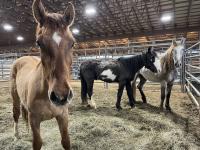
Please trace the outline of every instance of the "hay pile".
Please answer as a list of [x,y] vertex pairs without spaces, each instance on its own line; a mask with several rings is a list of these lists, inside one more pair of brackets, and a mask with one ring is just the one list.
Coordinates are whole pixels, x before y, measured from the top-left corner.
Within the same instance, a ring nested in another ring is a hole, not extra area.
[[[141,149],[142,150],[156,149],[161,150],[169,149],[182,150],[187,149],[196,150],[200,149],[200,136],[197,123],[197,113],[186,94],[180,93],[179,85],[173,88],[171,105],[174,113],[161,112],[158,107],[159,105],[159,86],[155,85],[147,85],[145,89],[149,104],[143,105],[141,102],[137,104],[135,109],[131,110],[127,104],[128,100],[127,101],[126,91],[124,91],[124,95],[122,99],[122,104],[123,110],[119,112],[115,110],[115,104],[117,84],[109,84],[109,89],[103,89],[103,83],[95,83],[94,96],[97,106],[97,110],[91,110],[80,105],[80,82],[72,83],[75,94],[74,100],[70,108],[70,119],[69,128],[71,141],[73,150],[133,150]],[[20,131],[21,139],[17,141],[13,141],[12,122],[12,101],[8,92],[8,82],[4,83],[1,83],[0,92],[0,149],[5,150],[15,149],[18,150],[27,150],[31,149],[31,135],[27,133],[25,124],[20,118]],[[60,136],[56,120],[54,119],[42,123],[41,128],[42,136],[44,144],[42,149],[47,150],[58,150],[62,149],[60,142]],[[140,100],[139,95],[137,100]]]

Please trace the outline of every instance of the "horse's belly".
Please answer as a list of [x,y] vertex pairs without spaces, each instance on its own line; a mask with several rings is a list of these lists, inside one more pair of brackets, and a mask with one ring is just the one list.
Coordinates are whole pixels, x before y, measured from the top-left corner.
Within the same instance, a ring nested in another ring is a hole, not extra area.
[[161,82],[162,80],[159,74],[154,73],[149,70],[143,70],[145,71],[141,71],[140,74],[146,79],[153,82]]

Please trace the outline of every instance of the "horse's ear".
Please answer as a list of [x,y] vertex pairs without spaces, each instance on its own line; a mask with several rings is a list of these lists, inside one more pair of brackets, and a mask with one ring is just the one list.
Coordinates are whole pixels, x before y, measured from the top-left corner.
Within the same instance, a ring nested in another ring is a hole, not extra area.
[[64,20],[66,25],[69,26],[71,26],[73,24],[75,16],[75,12],[74,5],[70,2],[69,2],[67,7],[63,15],[63,20]]
[[45,9],[41,1],[42,0],[34,0],[32,7],[32,9],[33,15],[36,21],[37,22],[41,25],[39,26],[43,26],[43,25],[45,21],[46,14]]
[[148,53],[152,53],[153,50],[151,46],[147,48],[149,49],[147,51]]
[[172,40],[172,44],[175,46],[177,46],[177,44],[176,40]]

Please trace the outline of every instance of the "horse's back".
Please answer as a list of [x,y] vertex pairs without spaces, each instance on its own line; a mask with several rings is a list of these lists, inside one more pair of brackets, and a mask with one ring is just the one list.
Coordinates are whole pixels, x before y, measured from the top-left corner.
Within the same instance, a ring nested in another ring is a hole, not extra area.
[[23,72],[28,71],[27,73],[36,67],[39,62],[40,62],[40,58],[38,58],[34,56],[23,56],[25,57],[18,58],[13,64],[11,70],[11,79],[14,78],[16,78],[16,76],[19,71],[23,71],[23,70],[25,71]]

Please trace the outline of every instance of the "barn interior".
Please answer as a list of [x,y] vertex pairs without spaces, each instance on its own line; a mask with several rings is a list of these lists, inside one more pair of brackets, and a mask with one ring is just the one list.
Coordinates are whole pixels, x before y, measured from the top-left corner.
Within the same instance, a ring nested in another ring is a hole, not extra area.
[[[73,2],[76,12],[74,23],[70,29],[76,41],[73,50],[73,61],[71,69],[72,86],[75,92],[74,101],[69,108],[70,120],[69,130],[72,143],[72,149],[76,150],[95,149],[128,149],[167,149],[200,149],[199,111],[200,95],[200,5],[200,0],[69,0],[42,0],[46,10],[53,13],[57,12],[62,14],[66,8],[68,2]],[[174,84],[171,97],[172,113],[159,110],[160,96],[160,83],[148,82],[144,89],[149,100],[147,105],[142,104],[140,96],[137,90],[137,101],[139,101],[134,110],[129,110],[127,105],[128,99],[124,90],[124,95],[122,99],[124,108],[120,113],[115,110],[115,101],[118,87],[117,84],[107,84],[101,81],[95,81],[94,98],[97,104],[97,110],[81,107],[80,90],[81,86],[79,78],[79,68],[81,63],[87,60],[112,60],[121,57],[131,55],[137,55],[145,52],[150,45],[157,53],[164,53],[170,46],[173,40],[179,41],[183,38],[186,38],[184,53],[181,67],[177,68],[178,72],[178,76]],[[3,149],[31,149],[31,135],[21,129],[25,128],[25,123],[20,119],[21,137],[19,141],[15,142],[12,135],[13,122],[12,115],[12,100],[9,93],[9,88],[10,68],[15,60],[23,56],[40,56],[40,48],[36,43],[36,23],[33,16],[32,9],[33,0],[0,0],[0,113],[0,147]],[[44,149],[62,149],[59,142],[60,136],[55,121],[50,120],[42,125],[42,133],[45,140]]]

